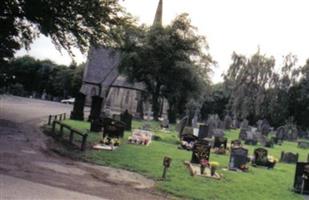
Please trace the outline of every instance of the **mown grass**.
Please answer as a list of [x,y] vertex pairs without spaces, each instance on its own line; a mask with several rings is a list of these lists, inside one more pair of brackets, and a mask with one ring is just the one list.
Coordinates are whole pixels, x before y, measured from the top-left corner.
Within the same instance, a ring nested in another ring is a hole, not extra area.
[[[303,196],[292,192],[292,187],[294,178],[295,168],[295,164],[288,164],[278,163],[273,170],[268,170],[264,168],[255,168],[250,166],[249,172],[245,173],[235,172],[226,170],[229,159],[229,155],[221,155],[211,154],[210,161],[218,161],[220,165],[219,173],[223,174],[224,178],[220,180],[209,179],[201,177],[194,177],[190,176],[183,163],[191,158],[191,152],[177,149],[178,139],[173,126],[169,132],[159,130],[159,124],[155,122],[149,122],[154,133],[161,139],[153,142],[147,147],[127,144],[127,137],[131,134],[127,131],[120,147],[114,151],[104,151],[88,150],[83,153],[67,148],[63,150],[76,156],[96,163],[126,169],[137,172],[157,181],[157,188],[165,192],[167,192],[179,197],[191,199],[225,199],[229,200],[238,199],[253,199],[260,200],[265,199],[292,200],[303,199]],[[268,149],[269,154],[279,158],[282,151],[299,152],[299,161],[305,161],[309,152],[305,150],[297,148],[297,144],[292,142],[285,142],[282,146],[278,146]],[[163,171],[162,162],[164,156],[168,156],[172,157],[172,164],[168,172],[167,181],[159,181]],[[65,123],[83,131],[89,128],[89,123],[69,120],[66,120]],[[89,133],[89,145],[99,141],[101,135],[97,133]],[[229,140],[238,138],[239,130],[233,130],[225,132]],[[133,128],[141,127],[144,122],[138,121],[133,121]],[[249,151],[250,156],[258,146],[245,146]]]

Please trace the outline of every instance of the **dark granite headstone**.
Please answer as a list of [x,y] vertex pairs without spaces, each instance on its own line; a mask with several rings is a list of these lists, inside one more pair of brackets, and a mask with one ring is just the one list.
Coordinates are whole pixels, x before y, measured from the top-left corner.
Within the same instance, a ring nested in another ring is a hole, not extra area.
[[118,138],[122,138],[124,136],[124,132],[126,125],[126,124],[120,121],[115,120],[110,118],[104,118],[103,121],[103,137]]
[[132,116],[128,111],[127,109],[125,112],[121,113],[120,118],[120,120],[126,124],[125,130],[131,131],[130,130],[132,129]]
[[84,120],[84,109],[85,99],[85,95],[81,93],[78,93],[75,98],[75,100],[72,112],[71,111],[70,119],[75,120],[82,120],[80,121]]
[[281,153],[280,162],[289,163],[296,163],[298,162],[299,154],[297,153],[295,154],[291,152],[286,152],[286,154],[283,150]]
[[195,144],[192,150],[192,154],[191,163],[201,164],[200,163],[201,159],[207,160],[208,162],[210,155],[210,150],[211,146],[210,146],[208,141],[204,140],[198,140]]
[[258,148],[254,150],[254,157],[252,161],[252,164],[255,166],[265,166],[263,167],[273,168],[275,164],[275,163],[269,161],[268,158],[268,151],[266,149],[262,148]]
[[307,194],[309,194],[309,162],[297,162],[296,167],[294,182],[294,191],[298,193]]
[[222,148],[222,146],[225,150],[227,147],[227,143],[228,139],[224,137],[215,137],[214,142],[214,148]]
[[198,137],[199,139],[203,139],[204,138],[209,137],[208,132],[208,126],[204,124],[202,124],[199,126]]
[[240,147],[236,148],[232,148],[231,150],[231,153],[229,163],[229,169],[232,170],[242,170],[242,171],[246,169],[246,166],[249,160],[248,157],[248,150],[244,148]]

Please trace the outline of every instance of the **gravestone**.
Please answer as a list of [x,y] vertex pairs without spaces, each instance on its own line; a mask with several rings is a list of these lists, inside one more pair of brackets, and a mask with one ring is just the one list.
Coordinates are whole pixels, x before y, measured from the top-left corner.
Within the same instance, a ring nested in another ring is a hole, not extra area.
[[260,133],[262,130],[262,128],[263,120],[258,120],[256,123],[257,127],[257,129]]
[[267,138],[266,136],[262,135],[259,139],[259,144],[260,142],[261,146],[270,148],[274,147],[274,143],[272,139]]
[[192,150],[192,154],[191,163],[200,164],[201,159],[209,161],[210,154],[210,150],[211,146],[210,146],[208,141],[204,140],[198,140],[195,144]]
[[221,129],[214,129],[213,132],[212,136],[217,137],[224,137],[224,131]]
[[283,140],[288,138],[285,137],[287,137],[287,133],[285,127],[283,126],[281,126],[277,128],[276,131],[276,137],[278,141],[278,143],[282,143]]
[[124,136],[124,132],[126,125],[126,124],[120,121],[115,120],[110,118],[104,118],[103,121],[103,138],[107,137],[112,138],[122,138]]
[[254,150],[254,157],[252,161],[252,165],[257,166],[263,166],[269,168],[273,168],[275,164],[275,162],[270,162],[268,159],[268,151],[266,149],[262,148],[258,148]]
[[267,136],[268,136],[269,132],[271,131],[271,127],[269,123],[265,118],[262,122],[261,127],[261,131],[262,135]]
[[227,143],[228,139],[224,137],[215,137],[214,142],[214,146],[212,147],[217,148],[222,148],[226,149],[227,147]]
[[125,130],[131,131],[132,127],[132,115],[127,111],[129,110],[125,110],[125,112],[121,113],[120,117],[120,121],[124,122],[126,125]]
[[298,147],[304,149],[309,149],[309,142],[307,141],[298,141]]
[[233,119],[232,126],[235,130],[236,129],[240,128],[240,124],[238,120],[237,119]]
[[188,124],[188,117],[186,116],[182,118],[176,126],[176,130],[179,134],[179,136],[180,138],[183,132],[183,130]]
[[232,148],[231,150],[231,153],[229,163],[229,169],[232,170],[239,170],[243,171],[247,170],[247,164],[249,161],[248,154],[248,150],[244,148],[240,147],[236,148]]
[[247,136],[246,132],[247,132],[249,128],[248,124],[248,120],[244,119],[241,124],[240,127],[239,139],[244,140],[245,140]]
[[224,128],[227,129],[231,129],[232,127],[233,121],[231,116],[227,115],[226,115],[224,119]]
[[231,143],[231,147],[234,148],[241,147],[242,145],[241,140],[232,140]]
[[195,111],[194,116],[192,119],[192,127],[197,128],[198,126],[198,113],[196,112]]
[[225,125],[223,121],[219,119],[218,120],[217,125],[218,123],[217,128],[220,129],[225,129]]
[[256,145],[257,143],[258,134],[257,132],[257,128],[252,127],[251,126],[247,132],[246,130],[246,134],[245,143],[247,145]]
[[198,134],[198,138],[201,139],[208,137],[209,137],[208,125],[204,124],[200,124]]
[[296,163],[298,162],[299,154],[297,153],[295,154],[291,152],[286,152],[286,154],[283,150],[281,153],[280,162],[289,163]]
[[212,137],[213,135],[214,130],[217,128],[217,122],[214,116],[210,116],[208,120],[207,119],[208,133],[208,137]]
[[294,191],[298,193],[305,194],[309,194],[309,162],[297,162],[296,167],[294,181]]
[[168,129],[169,127],[169,121],[166,117],[161,121],[160,126],[161,128],[165,128]]

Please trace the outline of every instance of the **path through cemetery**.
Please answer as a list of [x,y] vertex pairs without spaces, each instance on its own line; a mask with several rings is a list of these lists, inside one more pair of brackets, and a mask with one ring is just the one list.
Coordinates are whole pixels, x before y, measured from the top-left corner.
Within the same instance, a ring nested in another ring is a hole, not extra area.
[[42,134],[39,128],[39,123],[43,119],[47,119],[48,114],[57,114],[66,112],[68,116],[73,106],[51,102],[8,96],[0,96],[0,199],[165,199],[166,197],[154,191],[154,182],[137,174],[121,170],[74,161],[54,153],[47,148],[53,144],[53,140]]

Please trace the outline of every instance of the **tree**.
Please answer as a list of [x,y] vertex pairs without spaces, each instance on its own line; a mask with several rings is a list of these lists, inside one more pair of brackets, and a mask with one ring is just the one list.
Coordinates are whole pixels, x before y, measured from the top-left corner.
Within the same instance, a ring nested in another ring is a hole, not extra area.
[[196,30],[191,24],[187,14],[182,14],[175,19],[171,24],[166,27],[157,24],[151,27],[142,27],[128,31],[127,39],[122,50],[122,62],[120,66],[120,71],[128,76],[129,80],[134,81],[143,82],[146,86],[148,91],[151,95],[152,103],[154,114],[154,118],[157,119],[159,114],[160,102],[161,97],[165,97],[169,102],[170,112],[178,112],[180,107],[182,107],[192,99],[197,99],[203,96],[201,92],[209,83],[209,79],[208,74],[209,68],[213,61],[210,55],[205,53],[208,48],[205,38],[196,34]]
[[51,38],[58,49],[62,47],[72,54],[72,47],[77,47],[84,52],[91,45],[103,44],[108,45],[115,45],[115,42],[119,42],[119,35],[117,34],[119,30],[119,26],[123,25],[130,21],[123,9],[119,4],[117,0],[76,0],[72,1],[54,0],[2,0],[0,7],[0,25],[1,29],[0,36],[0,63],[6,62],[13,57],[16,51],[23,47],[29,48],[29,46],[40,33]]
[[233,52],[232,59],[233,62],[224,78],[226,86],[231,91],[231,97],[229,103],[229,107],[232,112],[237,118],[242,119],[248,118],[248,120],[252,123],[261,118],[265,118],[267,115],[267,108],[265,104],[266,94],[266,90],[269,86],[273,73],[273,69],[275,65],[275,59],[272,57],[268,57],[264,55],[261,55],[258,50],[249,60],[245,56],[234,53]]

